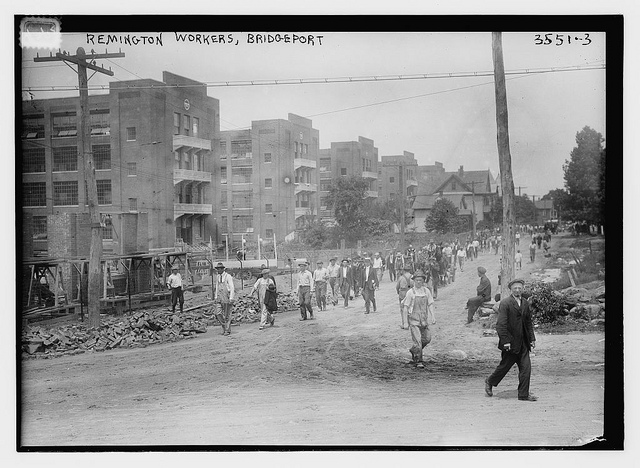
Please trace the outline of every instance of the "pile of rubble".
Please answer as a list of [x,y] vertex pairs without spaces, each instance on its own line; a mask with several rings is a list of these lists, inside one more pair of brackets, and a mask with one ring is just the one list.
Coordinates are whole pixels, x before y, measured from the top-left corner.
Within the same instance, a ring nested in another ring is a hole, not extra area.
[[570,287],[557,292],[562,295],[570,316],[575,319],[587,321],[594,325],[603,324],[605,321],[605,288],[604,281],[596,281],[580,285],[580,287]]

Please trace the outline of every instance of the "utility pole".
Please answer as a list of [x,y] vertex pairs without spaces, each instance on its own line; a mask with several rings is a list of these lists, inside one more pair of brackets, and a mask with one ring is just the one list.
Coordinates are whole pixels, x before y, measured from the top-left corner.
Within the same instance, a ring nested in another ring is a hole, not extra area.
[[[92,50],[90,54],[86,54],[83,48],[79,46],[75,56],[60,52],[48,57],[35,57],[34,62],[64,61],[68,66],[70,62],[77,66],[77,70],[80,100],[80,118],[78,124],[78,151],[82,156],[84,164],[84,179],[86,184],[91,228],[91,239],[89,257],[88,284],[88,309],[89,327],[100,327],[99,301],[100,297],[100,270],[102,251],[102,230],[100,213],[98,209],[97,190],[95,175],[95,167],[91,145],[91,135],[88,87],[88,80],[99,72],[113,77],[113,72],[95,64],[96,59],[120,58],[125,56],[123,52],[98,54]],[[93,70],[94,74],[87,78],[87,68]]]
[[515,237],[515,196],[511,165],[511,158],[509,144],[507,97],[502,46],[502,36],[500,32],[492,32],[492,53],[494,68],[494,79],[496,102],[497,139],[500,172],[503,195],[503,214],[501,274],[501,297],[507,297],[509,293],[508,284],[514,277]]
[[475,195],[475,181],[472,181],[472,232],[472,236],[475,241],[476,233],[476,216]]
[[400,214],[401,221],[400,222],[400,244],[402,249],[406,248],[405,247],[405,204],[406,190],[404,186],[404,166],[400,163],[398,167],[399,171],[399,183],[400,187],[399,192],[401,204],[400,209],[401,213]]
[[521,189],[525,188],[525,189],[529,187],[526,187],[518,186],[518,196],[521,197]]

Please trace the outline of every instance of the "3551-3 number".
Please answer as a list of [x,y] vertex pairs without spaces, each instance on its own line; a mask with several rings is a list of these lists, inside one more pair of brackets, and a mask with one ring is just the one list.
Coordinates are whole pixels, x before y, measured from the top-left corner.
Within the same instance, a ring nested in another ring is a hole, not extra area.
[[556,46],[569,45],[573,43],[587,46],[591,44],[592,40],[588,32],[583,35],[559,34],[548,33],[546,34],[535,34],[534,43],[536,45],[551,45],[555,44]]

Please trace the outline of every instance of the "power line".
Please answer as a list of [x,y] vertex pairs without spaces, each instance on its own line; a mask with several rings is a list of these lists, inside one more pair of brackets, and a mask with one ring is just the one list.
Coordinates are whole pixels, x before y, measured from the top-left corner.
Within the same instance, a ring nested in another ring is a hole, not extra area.
[[[125,89],[169,89],[231,87],[266,86],[313,84],[358,83],[437,79],[464,78],[472,78],[493,76],[493,71],[472,72],[428,73],[412,75],[359,76],[355,77],[315,78],[302,78],[275,80],[255,80],[212,82],[207,82],[195,84],[179,84],[169,85],[165,84],[141,86],[126,86]],[[564,72],[606,69],[606,64],[595,66],[581,65],[566,67],[559,67],[513,70],[505,73],[505,75],[521,75],[542,74]],[[23,88],[24,91],[78,91],[78,86],[54,85],[52,86],[44,86]],[[110,85],[87,86],[87,90],[107,90]]]

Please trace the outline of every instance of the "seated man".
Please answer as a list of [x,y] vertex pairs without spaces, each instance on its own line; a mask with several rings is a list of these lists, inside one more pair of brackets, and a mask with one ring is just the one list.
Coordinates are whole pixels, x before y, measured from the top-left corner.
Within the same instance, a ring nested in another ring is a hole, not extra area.
[[486,269],[483,267],[478,267],[478,275],[480,278],[480,282],[477,288],[477,296],[468,299],[466,306],[468,313],[467,323],[472,323],[474,314],[483,303],[491,300],[491,285],[490,281],[486,275]]

